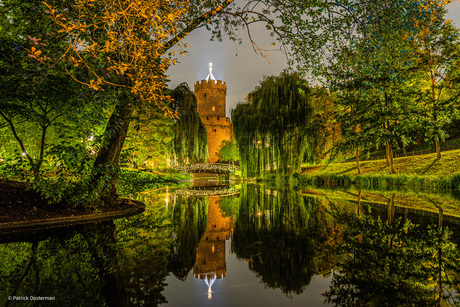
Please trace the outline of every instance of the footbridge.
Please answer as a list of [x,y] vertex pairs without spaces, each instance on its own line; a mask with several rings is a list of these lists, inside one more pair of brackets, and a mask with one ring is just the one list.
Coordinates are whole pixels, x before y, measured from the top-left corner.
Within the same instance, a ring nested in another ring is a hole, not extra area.
[[194,163],[196,164],[183,165],[179,165],[174,167],[175,170],[195,173],[221,173],[234,172],[240,169],[240,167],[239,166],[226,163]]
[[186,189],[176,190],[175,193],[179,195],[192,196],[218,196],[222,197],[227,196],[231,196],[236,195],[240,193],[240,192],[241,191],[230,188],[218,188],[214,189],[204,188],[194,188],[190,189]]

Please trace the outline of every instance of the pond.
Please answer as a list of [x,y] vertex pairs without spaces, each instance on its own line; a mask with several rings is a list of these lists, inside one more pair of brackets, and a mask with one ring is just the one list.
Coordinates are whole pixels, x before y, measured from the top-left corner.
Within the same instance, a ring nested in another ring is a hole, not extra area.
[[352,305],[389,306],[459,304],[460,273],[458,244],[460,229],[458,214],[459,200],[450,195],[347,190],[308,189],[294,190],[287,187],[278,188],[252,184],[224,185],[208,182],[199,186],[171,187],[144,192],[130,196],[144,202],[147,208],[143,214],[109,223],[75,227],[40,236],[24,238],[24,242],[9,242],[0,245],[0,304],[12,306],[31,306],[39,301],[41,305],[82,306],[153,306],[157,305],[180,306],[285,306]]

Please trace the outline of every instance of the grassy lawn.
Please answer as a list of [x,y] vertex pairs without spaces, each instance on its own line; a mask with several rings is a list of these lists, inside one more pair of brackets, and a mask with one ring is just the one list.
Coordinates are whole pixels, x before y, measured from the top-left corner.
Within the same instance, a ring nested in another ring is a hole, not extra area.
[[[396,174],[400,174],[420,176],[435,176],[439,177],[452,175],[460,172],[460,150],[454,150],[452,151],[442,152],[442,158],[437,161],[435,153],[423,155],[398,158],[394,158],[394,166]],[[348,162],[346,163],[332,163],[328,165],[302,167],[302,174],[311,175],[346,175],[353,176],[358,175],[357,171],[356,162]],[[390,173],[385,160],[378,160],[374,161],[367,161],[361,162],[361,170],[363,175],[389,175]]]

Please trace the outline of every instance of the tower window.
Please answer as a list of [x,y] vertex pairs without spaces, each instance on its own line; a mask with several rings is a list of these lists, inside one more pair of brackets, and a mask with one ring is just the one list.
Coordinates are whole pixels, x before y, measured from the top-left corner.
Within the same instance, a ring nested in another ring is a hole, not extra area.
[[205,94],[202,96],[206,97],[207,95],[207,93],[203,93]]
[[219,120],[219,116],[217,116],[217,120]]
[[206,120],[209,120],[209,117],[206,117]]
[[212,129],[212,132],[216,133],[217,131],[217,129]]
[[200,107],[197,108],[199,113],[200,110]]
[[216,111],[216,107],[214,105],[212,108],[212,111]]

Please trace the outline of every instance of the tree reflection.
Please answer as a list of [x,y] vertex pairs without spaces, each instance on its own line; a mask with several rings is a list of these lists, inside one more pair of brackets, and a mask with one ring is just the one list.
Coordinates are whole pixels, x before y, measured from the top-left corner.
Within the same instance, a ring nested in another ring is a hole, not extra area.
[[[300,192],[285,189],[277,190],[272,189],[268,190],[253,186],[242,186],[238,217],[235,223],[232,247],[238,258],[247,259],[250,269],[256,273],[268,287],[281,289],[284,294],[301,294],[310,282],[312,277],[320,271],[325,274],[330,271],[333,255],[330,237],[334,237],[337,230],[327,224],[327,214],[320,205],[320,201],[312,197],[303,197]],[[315,257],[315,250],[325,250],[329,251]]]
[[170,222],[168,209],[165,204],[165,197],[163,193],[140,194],[137,199],[145,203],[146,207],[144,213],[142,214],[122,219],[116,221],[120,267],[120,274],[123,278],[130,305],[139,306],[154,306],[168,302],[162,293],[166,285],[168,258],[170,253],[172,226]]
[[457,261],[460,255],[455,244],[450,241],[450,233],[447,229],[442,227],[442,213],[440,209],[440,217],[438,226],[422,230],[408,220],[403,222],[401,218],[394,219],[394,205],[390,197],[388,207],[388,216],[385,222],[368,214],[359,215],[336,207],[334,211],[337,221],[344,226],[344,241],[342,245],[344,256],[340,263],[338,272],[334,273],[333,280],[329,290],[324,294],[328,302],[340,306],[360,305],[405,306],[430,306],[439,304],[441,300],[447,300],[452,303],[459,303],[458,297],[459,267]]
[[122,282],[117,272],[118,264],[116,258],[116,250],[113,245],[113,224],[108,223],[80,227],[64,233],[41,241],[8,243],[0,246],[0,285],[0,304],[5,306],[12,305],[17,305],[18,301],[6,300],[10,296],[33,296],[54,297],[56,300],[44,302],[48,305],[75,306],[97,306],[105,304],[109,306],[127,306],[127,301]]
[[185,280],[188,274],[195,264],[197,248],[200,240],[206,228],[208,207],[208,199],[203,197],[190,197],[173,194],[173,198],[171,212],[171,219],[174,226],[173,235],[173,240],[169,257],[168,270],[174,274],[178,279]]

